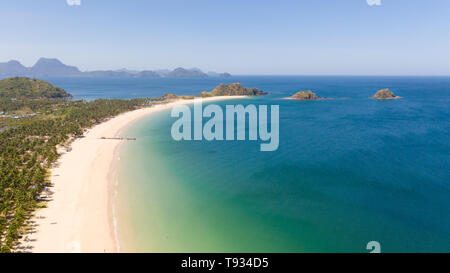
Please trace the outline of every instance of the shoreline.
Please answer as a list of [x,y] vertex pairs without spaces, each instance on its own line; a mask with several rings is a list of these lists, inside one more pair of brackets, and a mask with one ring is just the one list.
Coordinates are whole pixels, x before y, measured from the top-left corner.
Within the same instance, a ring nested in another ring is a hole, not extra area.
[[[52,192],[46,208],[37,209],[31,217],[32,221],[33,232],[27,232],[20,241],[19,250],[33,252],[120,252],[120,246],[117,236],[114,202],[117,181],[112,181],[117,177],[114,173],[114,160],[121,143],[125,140],[109,139],[99,139],[103,137],[117,137],[122,130],[134,122],[151,114],[170,109],[177,105],[194,103],[193,99],[180,100],[139,109],[123,113],[86,130],[83,137],[75,140],[70,145],[70,151],[62,153],[56,164],[50,170],[51,187],[48,189]],[[203,98],[202,102],[244,98],[247,96],[220,96],[218,97]]]

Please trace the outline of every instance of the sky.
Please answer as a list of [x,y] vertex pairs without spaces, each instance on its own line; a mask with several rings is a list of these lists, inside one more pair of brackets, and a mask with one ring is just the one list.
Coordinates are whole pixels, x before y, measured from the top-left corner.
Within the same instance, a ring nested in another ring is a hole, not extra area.
[[0,0],[0,62],[16,59],[26,66],[32,66],[39,57],[57,58],[66,64],[78,66],[80,70],[113,69],[125,68],[143,70],[199,67],[205,71],[229,72],[233,74],[310,75],[450,75],[450,0],[444,0],[225,0],[64,0]]

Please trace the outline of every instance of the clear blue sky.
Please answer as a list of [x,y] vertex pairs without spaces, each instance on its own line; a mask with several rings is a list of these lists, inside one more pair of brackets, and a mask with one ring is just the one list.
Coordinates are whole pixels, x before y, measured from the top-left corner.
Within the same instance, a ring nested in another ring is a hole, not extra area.
[[78,66],[81,70],[129,68],[134,69],[150,69],[184,67],[198,67],[206,71],[230,72],[237,74],[318,74],[413,75],[450,75],[450,0],[381,0],[381,6],[369,6],[365,0],[294,0],[290,1],[242,0],[131,0],[81,0],[81,5],[68,5],[66,0],[0,0],[0,62],[15,59],[30,67],[40,56],[60,58],[64,63]]

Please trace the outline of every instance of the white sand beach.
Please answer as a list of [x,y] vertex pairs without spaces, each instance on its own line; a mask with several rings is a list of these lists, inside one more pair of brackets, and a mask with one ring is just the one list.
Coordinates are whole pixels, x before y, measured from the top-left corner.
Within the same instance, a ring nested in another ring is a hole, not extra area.
[[[36,226],[34,232],[25,235],[21,242],[22,246],[28,247],[30,252],[119,252],[115,241],[112,211],[112,189],[113,185],[110,173],[116,148],[125,140],[109,139],[101,139],[101,137],[116,137],[121,129],[136,120],[156,112],[171,108],[176,105],[193,103],[193,100],[179,100],[174,102],[136,110],[125,113],[108,120],[88,130],[83,138],[76,139],[71,145],[71,150],[61,155],[56,166],[51,171],[52,195],[47,208],[40,209],[35,212],[34,219]],[[233,96],[231,97],[221,97],[205,98],[202,102],[218,100],[240,98],[244,96]]]

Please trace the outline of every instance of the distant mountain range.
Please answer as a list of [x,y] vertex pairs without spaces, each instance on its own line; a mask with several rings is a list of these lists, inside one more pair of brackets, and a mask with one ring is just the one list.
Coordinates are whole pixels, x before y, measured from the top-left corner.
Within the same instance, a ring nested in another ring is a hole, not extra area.
[[143,71],[129,70],[125,68],[117,70],[115,70],[80,71],[77,67],[65,65],[57,59],[41,58],[31,67],[26,67],[16,60],[12,60],[8,62],[0,63],[0,77],[12,77],[16,76],[35,77],[97,77],[148,78],[158,78],[162,77],[175,78],[190,78],[213,77],[230,77],[230,73],[221,73],[211,72],[205,73],[201,70],[197,68],[187,69],[179,67],[173,70],[164,69],[160,70],[145,70]]

